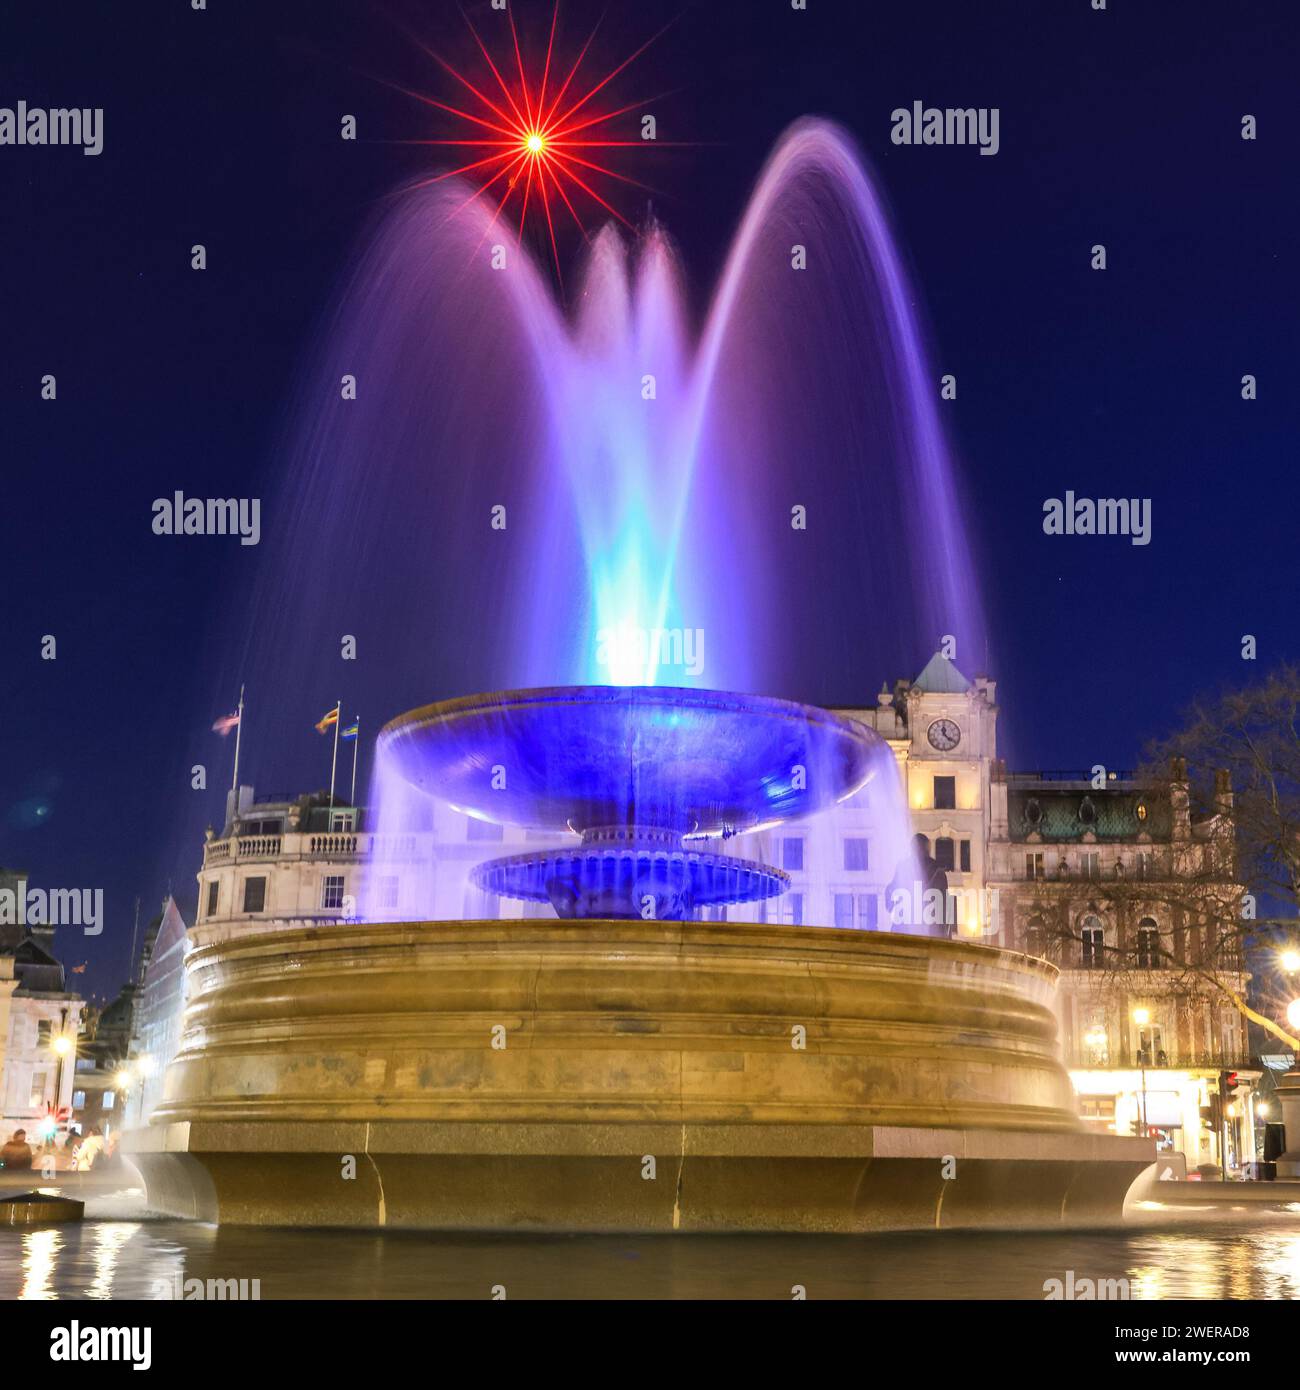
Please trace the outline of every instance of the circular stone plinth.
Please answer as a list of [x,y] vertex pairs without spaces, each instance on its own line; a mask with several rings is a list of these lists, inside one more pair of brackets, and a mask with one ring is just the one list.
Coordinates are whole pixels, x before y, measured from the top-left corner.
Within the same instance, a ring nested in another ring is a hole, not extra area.
[[[343,925],[249,936],[195,948],[186,959],[188,998],[181,1051],[166,1072],[164,1101],[148,1128],[123,1140],[157,1210],[219,1223],[403,1228],[646,1231],[857,1231],[969,1226],[1091,1224],[1120,1215],[1128,1185],[1153,1159],[1151,1141],[1086,1134],[1074,1114],[1071,1084],[1057,1056],[1053,966],[1022,955],[961,943],[852,931],[722,923],[592,920]],[[340,1181],[341,1156],[352,1158],[355,1181]]]
[[525,690],[473,696],[430,705],[398,717],[382,729],[379,744],[408,782],[481,819],[535,829],[588,831],[594,827],[633,825],[704,836],[738,833],[815,813],[853,794],[870,779],[886,744],[866,726],[817,708],[767,697],[683,688],[597,686]]

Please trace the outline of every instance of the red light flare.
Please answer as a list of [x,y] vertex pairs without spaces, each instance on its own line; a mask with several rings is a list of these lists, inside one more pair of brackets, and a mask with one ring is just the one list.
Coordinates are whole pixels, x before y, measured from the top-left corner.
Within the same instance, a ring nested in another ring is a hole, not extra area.
[[463,138],[406,141],[401,143],[462,148],[478,157],[426,180],[425,184],[468,175],[477,176],[478,187],[462,207],[488,193],[497,198],[492,225],[502,216],[514,195],[518,195],[518,238],[521,243],[530,212],[543,220],[558,276],[562,280],[555,224],[561,204],[585,239],[589,233],[576,205],[589,201],[633,231],[630,222],[594,185],[604,179],[654,192],[648,186],[607,166],[600,151],[691,143],[614,139],[608,123],[646,104],[642,100],[592,114],[587,106],[671,26],[665,26],[591,86],[575,82],[596,34],[593,28],[556,91],[550,94],[560,0],[555,0],[541,75],[529,75],[513,17],[508,11],[514,72],[508,59],[499,65],[466,15],[462,14],[493,80],[479,85],[418,39],[419,46],[474,99],[464,109],[403,87],[396,89],[475,128]]

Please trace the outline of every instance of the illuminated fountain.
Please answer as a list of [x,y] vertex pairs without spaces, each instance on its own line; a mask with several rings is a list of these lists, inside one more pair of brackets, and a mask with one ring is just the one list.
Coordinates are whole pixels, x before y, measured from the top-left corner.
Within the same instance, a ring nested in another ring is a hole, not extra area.
[[580,687],[524,691],[462,699],[420,709],[391,722],[380,736],[381,749],[409,783],[478,818],[539,830],[579,832],[580,847],[535,851],[479,864],[472,875],[477,886],[498,897],[550,903],[561,918],[689,918],[705,907],[752,902],[782,893],[789,879],[777,869],[704,849],[701,843],[755,830],[820,811],[854,794],[893,758],[884,742],[861,724],[788,701],[667,687]]
[[[582,837],[472,866],[473,881],[491,895],[553,905],[555,918],[347,923],[203,942],[188,954],[185,1035],[150,1130],[130,1138],[154,1207],[217,1222],[443,1228],[856,1231],[915,1227],[1082,1223],[1118,1218],[1130,1183],[1154,1156],[1151,1142],[1085,1133],[1057,1050],[1053,966],[1017,953],[912,935],[698,919],[705,907],[761,901],[783,890],[781,871],[719,852],[720,840],[826,810],[873,779],[899,851],[910,833],[891,750],[862,726],[810,706],[746,692],[789,688],[809,670],[858,679],[855,652],[893,669],[941,632],[982,651],[982,633],[953,484],[905,280],[876,194],[848,141],[826,123],[803,122],[784,138],[761,177],[697,344],[689,345],[676,261],[660,229],[647,233],[634,269],[614,232],[596,237],[572,323],[526,254],[498,274],[479,253],[493,228],[481,205],[450,221],[451,185],[415,188],[398,204],[354,275],[325,350],[285,496],[294,524],[258,610],[263,685],[334,689],[338,631],[364,624],[367,656],[352,697],[369,709],[402,708],[449,686],[435,654],[453,648],[459,690],[535,686],[417,708],[384,728],[372,794],[379,837],[401,849],[429,796],[483,820]],[[706,630],[711,658],[693,686],[652,658],[600,663],[599,633],[620,628]],[[432,902],[430,862],[401,862],[415,901]],[[853,595],[852,643],[827,602],[834,591]],[[861,566],[852,581],[819,565],[833,551]],[[792,523],[792,508],[823,528],[814,543]],[[810,250],[807,273],[790,268],[793,245]],[[343,375],[361,383],[354,399],[337,397]]]

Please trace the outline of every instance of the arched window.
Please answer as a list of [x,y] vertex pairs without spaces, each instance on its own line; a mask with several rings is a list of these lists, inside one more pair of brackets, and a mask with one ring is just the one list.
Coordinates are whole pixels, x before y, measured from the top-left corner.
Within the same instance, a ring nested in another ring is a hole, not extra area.
[[1093,913],[1083,917],[1080,930],[1081,946],[1081,966],[1086,969],[1101,969],[1104,963],[1105,931],[1101,919]]
[[1152,917],[1147,916],[1141,919],[1137,927],[1136,942],[1137,966],[1144,969],[1154,969],[1159,967],[1161,962],[1161,944],[1159,926]]

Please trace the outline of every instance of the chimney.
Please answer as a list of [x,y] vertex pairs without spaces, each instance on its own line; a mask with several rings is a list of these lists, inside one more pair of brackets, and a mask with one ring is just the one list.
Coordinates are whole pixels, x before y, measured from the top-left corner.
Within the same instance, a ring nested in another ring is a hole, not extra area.
[[1190,838],[1190,803],[1186,759],[1176,755],[1170,759],[1170,801],[1173,824],[1172,829],[1173,838],[1177,840]]

